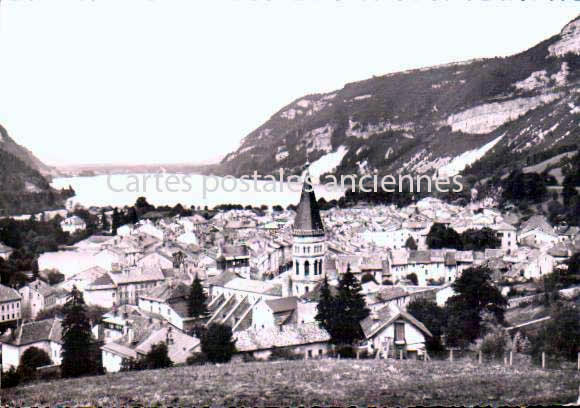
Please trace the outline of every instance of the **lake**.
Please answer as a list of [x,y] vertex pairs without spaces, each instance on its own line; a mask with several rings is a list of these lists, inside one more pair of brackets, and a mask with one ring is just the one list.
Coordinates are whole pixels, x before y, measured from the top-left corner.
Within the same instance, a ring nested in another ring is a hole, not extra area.
[[[144,196],[150,204],[158,206],[164,205],[173,206],[179,203],[186,207],[193,205],[213,207],[222,204],[236,204],[258,206],[265,204],[269,206],[280,205],[285,208],[290,204],[298,204],[302,184],[267,180],[239,179],[188,174],[159,173],[157,174],[126,174],[102,175],[91,177],[71,177],[55,178],[51,184],[55,189],[66,188],[70,185],[76,191],[76,196],[70,199],[73,205],[78,203],[86,207],[93,206],[109,206],[120,207],[133,205],[138,197]],[[322,197],[328,201],[341,198],[343,190],[317,185],[313,188],[318,199]]]

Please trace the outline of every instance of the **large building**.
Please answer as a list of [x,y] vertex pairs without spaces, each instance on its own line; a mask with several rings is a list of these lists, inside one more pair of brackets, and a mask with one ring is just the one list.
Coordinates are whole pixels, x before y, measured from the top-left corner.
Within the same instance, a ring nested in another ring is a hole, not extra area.
[[16,326],[17,322],[21,319],[21,297],[17,290],[0,284],[0,327],[7,326]]
[[305,174],[303,187],[293,227],[293,269],[289,274],[289,285],[290,293],[295,296],[301,296],[312,290],[323,278],[324,264],[324,259],[326,251],[326,237],[324,227],[308,170]]

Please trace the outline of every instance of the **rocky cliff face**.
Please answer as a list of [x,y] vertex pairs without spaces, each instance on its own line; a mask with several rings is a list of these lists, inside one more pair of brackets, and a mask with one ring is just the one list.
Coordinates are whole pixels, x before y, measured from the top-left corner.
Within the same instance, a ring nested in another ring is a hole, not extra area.
[[227,155],[220,165],[220,173],[240,176],[257,170],[260,174],[273,174],[283,167],[288,174],[298,174],[308,157],[318,173],[361,174],[377,171],[381,174],[406,172],[433,174],[440,170],[449,175],[457,174],[470,164],[508,148],[526,154],[578,142],[580,111],[579,89],[580,75],[580,19],[576,19],[562,29],[561,33],[520,54],[505,58],[484,59],[395,73],[349,84],[342,89],[330,93],[305,96],[284,107],[261,126],[243,139],[238,150]]

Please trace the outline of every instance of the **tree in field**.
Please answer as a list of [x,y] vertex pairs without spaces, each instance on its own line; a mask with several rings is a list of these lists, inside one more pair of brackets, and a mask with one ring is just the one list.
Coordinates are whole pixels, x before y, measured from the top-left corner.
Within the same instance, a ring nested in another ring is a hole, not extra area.
[[207,357],[208,361],[215,363],[224,363],[230,361],[236,349],[235,346],[235,342],[232,338],[233,333],[231,327],[224,325],[215,323],[210,325],[201,337],[201,349],[203,354]]
[[546,354],[571,361],[575,361],[580,350],[580,311],[576,305],[559,302],[552,307],[551,319],[536,337],[532,338],[532,355],[538,360],[542,352],[546,352]]
[[204,290],[200,280],[197,274],[191,285],[187,306],[188,306],[188,312],[190,317],[194,317],[201,318],[206,317],[209,313],[207,307],[207,296]]
[[441,339],[446,322],[446,317],[444,309],[438,306],[434,301],[422,298],[417,298],[410,302],[407,307],[407,312],[424,324],[426,328],[430,331],[433,336],[434,337],[426,339],[426,346],[429,351],[434,352],[438,352],[443,350]]
[[68,302],[63,307],[64,319],[62,323],[62,357],[61,372],[63,377],[75,377],[97,373],[99,369],[94,350],[95,349],[91,331],[91,326],[90,321],[87,315],[87,309],[82,294],[74,285]]
[[453,284],[453,288],[456,294],[447,300],[446,305],[447,324],[445,330],[447,345],[462,346],[472,342],[481,335],[483,314],[487,313],[494,317],[499,323],[503,322],[507,301],[493,284],[491,278],[491,271],[488,267],[467,268]]
[[161,341],[160,343],[153,345],[150,351],[144,356],[144,360],[142,366],[148,369],[156,369],[172,367],[174,362],[169,358],[168,353],[168,348],[166,344]]
[[371,313],[366,306],[365,300],[361,292],[362,288],[360,282],[352,273],[349,265],[346,272],[339,281],[338,292],[336,296],[332,296],[329,289],[328,282],[325,280],[321,289],[321,297],[319,302],[316,319],[321,327],[327,330],[331,338],[332,343],[338,345],[352,345],[355,341],[360,340],[364,337],[359,323]]
[[411,236],[409,236],[406,241],[404,247],[411,250],[417,250],[418,248],[418,247],[413,237]]

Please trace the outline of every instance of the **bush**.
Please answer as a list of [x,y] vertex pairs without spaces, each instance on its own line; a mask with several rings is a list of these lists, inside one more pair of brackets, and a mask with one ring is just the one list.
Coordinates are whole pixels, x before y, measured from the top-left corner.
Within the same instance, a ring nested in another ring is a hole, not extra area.
[[552,309],[551,318],[545,326],[532,341],[532,351],[535,361],[539,361],[542,352],[546,352],[551,358],[559,358],[571,361],[575,361],[577,354],[580,349],[580,312],[574,304],[566,304],[559,301]]
[[18,368],[18,373],[20,374],[20,378],[21,382],[29,381],[37,378],[37,373],[36,368],[44,366],[52,365],[52,361],[48,355],[45,351],[36,347],[30,347],[23,353],[20,360],[20,364]]
[[512,349],[511,338],[510,340],[509,336],[503,329],[500,328],[496,330],[485,335],[481,342],[479,349],[484,355],[488,356],[493,358],[500,359],[504,356],[506,352]]
[[255,362],[259,360],[252,354],[254,353],[244,353],[242,356],[242,360],[244,363]]
[[529,353],[531,350],[531,343],[529,339],[525,334],[520,331],[518,331],[514,336],[513,340],[512,341],[512,350],[517,353]]
[[367,273],[363,275],[361,279],[361,284],[362,284],[373,281],[374,282],[376,283],[375,279],[373,275],[369,273]]
[[273,348],[270,355],[268,359],[269,361],[290,360],[299,360],[303,358],[303,356],[292,351],[292,350],[285,348],[280,348],[276,347],[274,348]]
[[218,324],[211,324],[201,337],[201,351],[207,356],[208,360],[214,363],[224,363],[230,361],[235,351],[235,341],[232,340],[233,333],[230,326]]
[[355,349],[351,346],[346,345],[348,346],[337,346],[333,351],[329,353],[330,356],[337,357],[338,355],[342,358],[355,358],[356,354]]
[[12,366],[7,372],[2,374],[2,388],[10,388],[18,386],[20,384],[22,380],[21,378],[21,374]]
[[406,278],[412,282],[413,284],[413,285],[417,286],[418,284],[418,278],[416,274],[415,273],[411,273],[411,274],[406,275]]
[[143,363],[147,369],[154,369],[167,368],[173,366],[173,361],[169,358],[168,353],[168,348],[166,344],[162,342],[153,345],[150,351],[145,355]]
[[196,353],[192,353],[192,355],[187,358],[186,363],[188,365],[204,365],[209,361],[207,357],[204,353],[194,352]]
[[33,369],[44,366],[51,365],[53,364],[48,354],[43,350],[36,347],[31,347],[26,349],[22,355],[20,361],[20,365],[26,367]]

